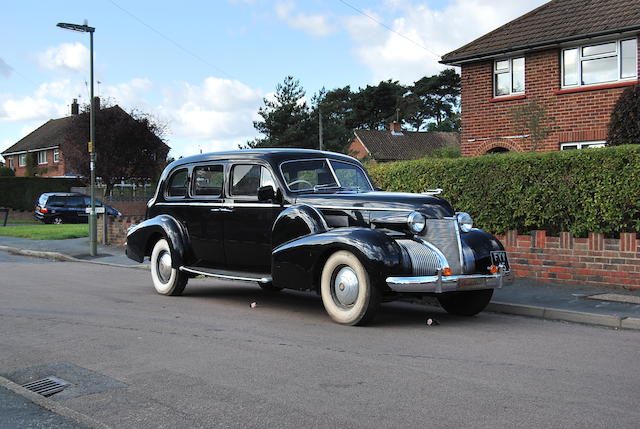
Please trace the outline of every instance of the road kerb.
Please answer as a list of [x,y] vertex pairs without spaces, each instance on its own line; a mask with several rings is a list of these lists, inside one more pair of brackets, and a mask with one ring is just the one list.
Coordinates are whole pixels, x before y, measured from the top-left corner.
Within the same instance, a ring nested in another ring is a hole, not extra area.
[[149,269],[149,265],[128,265],[111,263],[100,261],[94,261],[77,258],[72,256],[57,252],[37,251],[27,249],[23,249],[0,245],[0,251],[5,251],[12,254],[16,254],[25,256],[41,258],[65,262],[78,262],[89,263],[108,266],[124,268],[145,269]]
[[621,327],[621,316],[589,313],[546,308],[544,314],[544,318],[548,320],[558,320],[579,323],[617,328]]
[[625,329],[629,329],[640,330],[640,318],[628,317],[621,320],[621,328]]
[[33,392],[1,376],[0,377],[0,386],[8,389],[41,407],[61,416],[65,417],[90,428],[99,429],[111,429],[111,427],[88,416],[68,408],[54,401]]
[[533,306],[507,303],[499,302],[492,302],[487,306],[486,311],[532,317],[543,318],[545,309],[546,308]]

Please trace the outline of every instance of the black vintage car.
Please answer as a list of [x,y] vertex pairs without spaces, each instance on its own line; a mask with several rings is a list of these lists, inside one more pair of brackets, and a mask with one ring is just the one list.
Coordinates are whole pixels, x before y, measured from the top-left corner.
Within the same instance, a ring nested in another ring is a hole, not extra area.
[[326,312],[340,324],[362,324],[372,319],[381,302],[395,299],[404,294],[433,295],[449,313],[470,316],[482,311],[490,301],[494,289],[510,277],[507,256],[501,243],[489,233],[473,227],[471,217],[465,213],[456,213],[447,201],[437,196],[438,190],[421,194],[377,192],[360,162],[346,155],[310,150],[265,149],[204,154],[181,159],[170,164],[163,172],[155,196],[148,204],[147,219],[129,229],[125,253],[132,259],[140,262],[150,256],[152,281],[158,293],[169,295],[181,295],[189,278],[198,275],[255,282],[270,292],[285,288],[320,292]]

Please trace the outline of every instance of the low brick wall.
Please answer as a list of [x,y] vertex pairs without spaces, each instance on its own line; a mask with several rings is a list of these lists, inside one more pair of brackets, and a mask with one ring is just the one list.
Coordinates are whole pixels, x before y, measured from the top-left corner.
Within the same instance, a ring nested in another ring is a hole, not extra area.
[[147,201],[111,201],[105,198],[105,203],[110,206],[116,209],[122,213],[127,216],[142,216],[145,214],[147,206]]
[[98,215],[97,226],[97,235],[98,243],[119,246],[124,246],[128,229],[131,225],[142,222],[144,220],[144,216],[121,216],[119,217],[107,216],[107,232],[106,243],[103,242],[104,235],[103,231],[104,227],[104,220],[103,215]]
[[526,235],[518,235],[517,231],[510,231],[502,236],[498,235],[509,254],[511,267],[516,276],[565,283],[576,283],[635,289],[640,289],[640,244],[636,233],[622,233],[619,238],[613,239],[605,238],[603,234],[590,233],[588,238],[574,238],[570,233],[562,232],[559,237],[547,236],[546,231],[535,231]]

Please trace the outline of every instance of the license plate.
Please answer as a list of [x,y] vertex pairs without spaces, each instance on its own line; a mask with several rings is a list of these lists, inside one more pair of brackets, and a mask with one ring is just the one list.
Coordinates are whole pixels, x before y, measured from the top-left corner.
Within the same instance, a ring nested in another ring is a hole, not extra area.
[[502,264],[505,268],[505,271],[510,271],[510,268],[507,256],[507,253],[504,251],[491,251],[490,253],[492,265],[494,265],[498,266]]

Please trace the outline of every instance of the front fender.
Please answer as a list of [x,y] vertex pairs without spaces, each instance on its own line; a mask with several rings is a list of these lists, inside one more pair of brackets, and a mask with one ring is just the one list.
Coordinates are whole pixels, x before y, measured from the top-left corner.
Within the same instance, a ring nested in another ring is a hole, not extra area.
[[315,234],[305,236],[286,242],[273,250],[273,258],[272,273],[274,284],[286,288],[305,290],[317,288],[320,276],[324,263],[331,254],[339,250],[347,250],[354,254],[365,266],[374,287],[384,287],[384,279],[392,273],[396,273],[402,270],[402,250],[396,242],[381,231],[358,227],[336,228]]
[[152,241],[155,241],[156,237],[161,236],[168,241],[171,250],[172,264],[173,268],[179,268],[188,257],[188,249],[190,249],[188,241],[188,236],[182,224],[173,217],[169,215],[160,215],[155,217],[148,219],[132,227],[127,234],[126,251],[126,255],[130,258],[138,262],[142,262],[145,256],[150,256],[152,248]]
[[460,236],[467,262],[467,266],[473,266],[469,269],[465,270],[465,274],[480,273],[484,274],[488,272],[488,268],[491,264],[491,251],[503,251],[505,250],[501,242],[495,237],[486,231],[478,229],[473,229],[466,233],[462,233]]

